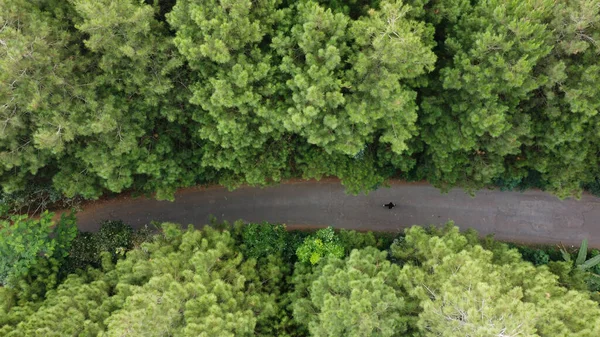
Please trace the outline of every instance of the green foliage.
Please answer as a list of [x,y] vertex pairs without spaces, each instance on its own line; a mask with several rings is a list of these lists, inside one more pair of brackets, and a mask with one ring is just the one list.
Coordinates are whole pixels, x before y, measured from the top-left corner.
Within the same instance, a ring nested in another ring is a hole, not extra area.
[[[458,0],[437,8],[434,12],[448,21],[440,23],[442,43],[439,53],[441,70],[431,80],[433,87],[423,100],[423,140],[428,144],[423,169],[429,180],[441,186],[458,184],[475,189],[486,185],[495,180],[510,189],[519,184],[523,187],[543,187],[562,197],[580,194],[580,182],[589,181],[597,170],[597,136],[587,125],[596,123],[593,110],[598,104],[597,96],[591,97],[599,86],[590,84],[597,80],[583,75],[582,69],[595,69],[598,65],[598,11],[590,9],[593,1],[576,1],[557,4],[553,1],[528,2],[514,1],[479,1],[470,5]],[[539,182],[525,181],[530,177],[539,178]]]
[[569,252],[563,247],[561,247],[561,252],[565,261],[568,262],[573,262],[574,266],[584,271],[595,267],[600,264],[600,256],[596,255],[586,260],[586,258],[588,251],[587,239],[584,239],[578,251],[576,259],[573,261]]
[[264,222],[266,223],[259,224],[251,223],[244,226],[242,237],[244,245],[241,249],[246,257],[259,259],[269,256],[284,256],[287,248],[288,236],[285,225],[274,225]]
[[115,260],[120,255],[124,255],[125,251],[131,249],[132,245],[132,238],[133,230],[131,226],[125,224],[121,221],[113,221],[107,220],[102,223],[100,229],[96,235],[95,233],[97,244],[97,249],[101,252],[109,252]]
[[87,269],[87,267],[99,267],[100,257],[95,233],[85,232],[79,232],[72,243],[71,250],[65,266],[64,267],[68,274],[78,269]]
[[281,30],[273,40],[273,47],[282,58],[280,68],[287,80],[286,85],[291,94],[287,95],[287,114],[278,116],[287,131],[297,133],[306,138],[308,143],[317,145],[329,153],[334,152],[354,156],[380,131],[379,141],[390,144],[392,151],[399,154],[407,150],[406,142],[414,135],[416,115],[415,93],[405,85],[407,79],[412,79],[432,69],[435,58],[431,50],[432,32],[421,22],[414,21],[405,17],[409,9],[400,2],[381,1],[380,10],[370,9],[369,15],[353,20],[346,15],[326,9],[313,1],[299,1],[297,5],[293,23],[288,34]]
[[558,273],[565,284],[574,285],[578,286],[578,289],[588,289],[596,294],[595,298],[600,299],[600,255],[597,249],[590,252],[590,258],[586,259],[588,255],[588,250],[587,239],[584,239],[578,251],[575,259],[572,258],[572,254],[563,247],[560,247],[560,251],[564,260],[571,268],[568,273],[564,272]]
[[345,255],[344,248],[340,243],[338,238],[332,227],[328,227],[323,229],[318,230],[315,234],[308,237],[304,240],[303,244],[297,248],[296,253],[300,262],[305,263],[309,263],[313,265],[317,264],[323,257],[335,257],[340,258]]
[[23,214],[36,215],[40,214],[46,210],[53,209],[66,209],[77,208],[81,202],[81,198],[69,198],[65,196],[48,183],[35,183],[31,185],[28,185],[22,190],[11,193],[5,193],[0,190],[0,217],[6,217],[2,214]]
[[526,247],[519,247],[518,251],[522,254],[523,259],[532,263],[537,266],[544,265],[548,264],[550,260],[549,254],[545,251],[541,249],[538,249]]
[[382,249],[388,248],[386,247],[381,247],[380,243],[375,236],[373,232],[362,233],[354,230],[350,230],[341,229],[337,234],[340,243],[344,248],[347,256],[352,250],[356,249],[360,249],[368,247],[376,247]]
[[599,196],[600,198],[600,179],[597,178],[591,182],[584,184],[584,189],[596,196]]
[[111,256],[113,263],[118,259],[124,257],[126,252],[134,248],[140,248],[143,243],[152,240],[152,234],[148,228],[143,228],[135,231],[128,225],[119,220],[107,220],[101,223],[99,231],[94,233],[86,232],[79,232],[72,243],[68,258],[61,270],[61,274],[64,275],[75,272],[79,269],[85,270],[89,267],[97,268],[101,267],[103,253],[107,253]]
[[21,279],[28,275],[31,269],[45,260],[52,260],[59,264],[67,256],[72,242],[76,235],[75,218],[73,213],[68,215],[62,214],[59,221],[55,223],[52,219],[55,215],[46,211],[37,219],[29,218],[25,215],[13,216],[8,220],[0,220],[0,285],[15,285]]

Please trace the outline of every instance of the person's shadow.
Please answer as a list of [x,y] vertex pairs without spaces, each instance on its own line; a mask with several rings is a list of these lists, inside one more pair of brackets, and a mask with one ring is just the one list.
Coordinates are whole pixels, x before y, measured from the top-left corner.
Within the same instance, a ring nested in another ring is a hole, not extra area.
[[389,202],[388,204],[384,204],[383,206],[389,208],[387,209],[391,209],[396,206],[393,202]]

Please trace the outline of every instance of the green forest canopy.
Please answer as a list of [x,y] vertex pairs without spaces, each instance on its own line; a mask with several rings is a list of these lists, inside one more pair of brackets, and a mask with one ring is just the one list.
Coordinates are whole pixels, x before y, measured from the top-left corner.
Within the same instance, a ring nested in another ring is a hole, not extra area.
[[[0,287],[0,336],[40,336],[331,336],[348,337],[369,336],[462,337],[466,336],[593,337],[600,335],[600,307],[587,290],[577,290],[575,279],[564,276],[581,271],[567,262],[553,262],[537,267],[523,260],[518,251],[491,239],[480,241],[476,232],[461,233],[451,224],[440,230],[414,226],[393,241],[367,233],[324,229],[309,237],[288,232],[283,225],[255,224],[218,225],[228,229],[220,231],[210,227],[182,230],[179,225],[163,223],[157,235],[115,259],[107,252],[102,253],[100,265],[70,274],[56,287],[37,299],[25,296],[19,287]],[[342,247],[341,254],[331,252],[315,263],[301,260],[302,250],[316,239],[325,237]],[[108,224],[113,230],[120,225]]]
[[562,197],[579,194],[584,184],[598,183],[600,150],[600,0],[538,1],[506,0],[411,0],[295,1],[273,0],[242,1],[180,0],[4,0],[0,2],[0,183],[5,194],[47,184],[68,196],[95,198],[108,191],[120,192],[126,189],[157,193],[157,198],[171,198],[176,188],[207,182],[264,185],[292,177],[315,178],[337,175],[351,192],[367,191],[389,178],[424,179],[443,189],[459,185],[472,191],[494,183],[509,187],[534,183]]

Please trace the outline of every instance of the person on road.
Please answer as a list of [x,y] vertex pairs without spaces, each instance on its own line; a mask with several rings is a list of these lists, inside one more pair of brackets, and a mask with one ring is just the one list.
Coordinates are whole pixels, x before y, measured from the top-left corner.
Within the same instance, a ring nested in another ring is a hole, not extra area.
[[388,204],[384,204],[383,206],[389,208],[387,209],[391,209],[396,206],[393,202],[389,202]]

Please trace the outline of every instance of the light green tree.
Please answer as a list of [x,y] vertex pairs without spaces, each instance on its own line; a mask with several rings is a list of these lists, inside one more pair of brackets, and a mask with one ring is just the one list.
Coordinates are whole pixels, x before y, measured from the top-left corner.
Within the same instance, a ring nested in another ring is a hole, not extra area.
[[206,143],[201,165],[213,167],[222,172],[221,182],[231,185],[241,182],[253,184],[263,184],[273,181],[280,181],[287,170],[288,157],[293,147],[289,137],[284,137],[282,128],[275,125],[271,115],[286,109],[280,103],[282,83],[277,73],[276,61],[268,42],[283,17],[280,0],[240,1],[213,1],[179,0],[167,16],[168,22],[176,30],[175,44],[194,72],[194,81],[189,88],[194,92],[190,102],[196,106],[191,109],[191,116],[198,126],[194,133],[195,137]]
[[184,231],[178,225],[167,223],[161,225],[161,234],[138,248],[128,252],[125,259],[121,259],[113,265],[111,254],[107,252],[102,253],[102,269],[92,269],[69,276],[56,290],[50,290],[42,301],[19,303],[8,293],[0,292],[0,298],[7,299],[7,303],[0,307],[2,327],[0,333],[7,336],[29,336],[41,333],[47,336],[81,335],[88,336],[235,336],[278,335],[275,320],[282,310],[276,298],[285,272],[281,262],[273,259],[263,259],[260,266],[255,259],[245,259],[236,248],[236,244],[228,231],[220,232],[208,227],[201,231],[190,228]]
[[345,255],[344,248],[340,243],[339,239],[331,226],[326,228],[318,230],[316,233],[308,237],[304,240],[303,244],[298,247],[296,253],[300,262],[305,263],[309,263],[313,265],[317,264],[322,259],[326,257],[335,257],[340,258]]
[[57,168],[52,162],[52,155],[64,151],[66,142],[73,140],[76,131],[68,126],[68,114],[85,110],[83,103],[89,93],[83,88],[77,74],[79,67],[85,68],[86,59],[75,59],[77,52],[76,42],[79,37],[78,33],[69,33],[70,14],[68,6],[62,1],[44,1],[34,2],[22,0],[8,0],[0,2],[0,84],[0,165],[0,182],[4,192],[10,192],[22,189],[24,184],[34,177]]
[[416,325],[423,336],[490,336],[494,335],[553,336],[594,336],[600,333],[600,310],[586,292],[568,290],[560,286],[557,281],[558,277],[550,272],[546,266],[536,267],[522,260],[518,252],[501,246],[491,252],[458,232],[458,228],[450,226],[445,231],[432,234],[419,227],[413,227],[406,232],[406,238],[392,246],[392,255],[406,263],[398,280],[408,293],[410,298],[418,300],[420,308]]
[[433,31],[421,22],[414,21],[406,17],[410,8],[399,1],[382,1],[379,9],[369,9],[369,15],[353,20],[347,15],[327,9],[314,1],[299,1],[295,8],[294,23],[288,32],[281,30],[273,40],[273,47],[282,58],[279,68],[286,76],[286,86],[291,93],[285,97],[288,107],[286,113],[275,117],[286,130],[299,134],[307,139],[308,143],[317,145],[329,153],[335,152],[353,156],[377,137],[382,142],[390,144],[393,152],[400,154],[407,150],[406,141],[415,134],[416,108],[415,100],[416,94],[407,81],[433,69],[435,56],[431,50]]
[[235,251],[234,242],[228,232],[221,233],[207,227],[202,232],[191,228],[184,232],[172,224],[163,224],[164,237],[129,254],[126,260],[117,264],[117,272],[123,274],[116,288],[127,295],[123,307],[114,313],[106,320],[107,328],[104,336],[137,336],[198,335],[205,334],[209,336],[254,336],[256,322],[276,314],[274,299],[270,294],[262,293],[256,267],[256,260],[244,260],[241,254]]
[[527,106],[533,119],[532,133],[536,141],[534,145],[526,149],[524,157],[533,168],[540,172],[548,182],[548,189],[561,197],[580,194],[581,182],[593,181],[598,175],[598,154],[600,140],[597,130],[600,120],[598,113],[600,106],[600,89],[597,75],[600,69],[600,14],[598,10],[598,1],[578,0],[552,4],[552,18],[547,27],[552,33],[551,40],[554,46],[550,54],[538,65],[538,71],[547,79],[529,101]]
[[309,277],[311,282],[307,283],[300,272],[293,277],[296,287],[293,304],[295,320],[307,326],[311,336],[404,336],[408,329],[408,322],[412,320],[410,315],[411,305],[405,301],[401,285],[397,282],[402,268],[387,261],[387,253],[370,247],[362,250],[353,250],[348,258],[342,259],[331,257],[317,267]]

